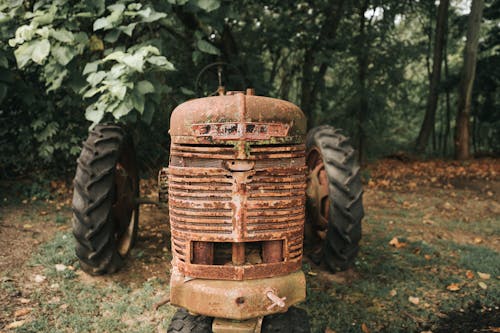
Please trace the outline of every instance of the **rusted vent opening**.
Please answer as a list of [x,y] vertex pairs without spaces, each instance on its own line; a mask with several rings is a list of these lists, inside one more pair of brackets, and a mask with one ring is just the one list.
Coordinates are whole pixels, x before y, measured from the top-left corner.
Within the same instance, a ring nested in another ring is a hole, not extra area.
[[192,255],[191,264],[214,265],[251,265],[280,262],[284,261],[283,248],[284,240],[275,240],[271,241],[251,242],[240,243],[224,242],[192,242]]

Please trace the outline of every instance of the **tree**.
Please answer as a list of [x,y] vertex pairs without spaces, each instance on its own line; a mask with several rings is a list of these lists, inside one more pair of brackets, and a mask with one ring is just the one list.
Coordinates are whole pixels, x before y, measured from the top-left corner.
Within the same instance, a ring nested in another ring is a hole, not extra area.
[[434,130],[437,105],[439,93],[438,88],[440,82],[444,40],[447,18],[448,14],[449,0],[441,0],[439,4],[436,23],[433,58],[433,66],[429,86],[429,90],[425,115],[416,143],[416,150],[419,154],[424,152],[430,137]]
[[467,39],[464,51],[464,59],[458,96],[458,108],[456,121],[455,140],[455,159],[464,160],[470,158],[470,122],[472,93],[475,76],[479,36],[481,20],[484,4],[484,0],[472,0],[471,9],[468,20],[467,35]]

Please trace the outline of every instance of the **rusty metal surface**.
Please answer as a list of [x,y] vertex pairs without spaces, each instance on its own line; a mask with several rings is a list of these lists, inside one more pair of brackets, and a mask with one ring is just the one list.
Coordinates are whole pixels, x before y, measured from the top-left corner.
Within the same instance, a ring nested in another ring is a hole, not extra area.
[[173,142],[182,143],[206,143],[211,144],[226,141],[254,141],[261,144],[272,143],[280,143],[303,142],[307,127],[305,118],[301,110],[290,102],[267,97],[248,95],[237,92],[231,95],[201,98],[192,100],[180,105],[172,112],[170,132]]
[[159,202],[167,202],[168,200],[168,168],[162,167],[158,174],[158,196]]
[[[221,168],[205,168],[177,167],[171,165],[169,171],[169,207],[172,239],[173,263],[186,275],[198,277],[220,279],[243,279],[267,277],[291,272],[299,268],[302,257],[302,243],[305,214],[305,167],[288,167],[268,168],[263,170],[233,171]],[[239,248],[240,254],[235,254],[240,260],[220,265],[203,265],[202,262],[193,261],[193,242],[229,242],[234,243],[263,242],[261,255],[264,257],[261,264],[245,264],[244,249]],[[271,244],[280,244],[275,254]]]
[[199,99],[184,103],[174,111],[171,121],[172,143],[168,173],[169,195],[169,209],[172,241],[173,265],[182,274],[195,278],[233,280],[258,279],[288,274],[300,269],[301,265],[305,210],[306,173],[304,136],[305,130],[304,116],[298,107],[285,101],[239,93],[233,95]]
[[[289,307],[300,302],[305,299],[305,277],[303,271],[297,271],[287,275],[269,278],[244,281],[229,281],[198,279],[192,279],[187,277],[174,268],[171,278],[171,304],[183,307],[194,313],[213,317],[243,320],[259,317],[279,312],[286,312]],[[274,295],[277,299],[273,300],[268,294]]]
[[214,318],[212,325],[212,332],[215,333],[260,333],[262,325],[263,318],[259,317],[241,321],[237,321],[229,319],[219,318]]
[[307,153],[306,162],[308,169],[307,187],[306,192],[309,207],[308,214],[308,222],[305,227],[305,234],[307,241],[306,246],[308,253],[317,254],[321,252],[323,242],[326,236],[330,211],[329,190],[329,184],[321,152],[318,149],[314,148]]

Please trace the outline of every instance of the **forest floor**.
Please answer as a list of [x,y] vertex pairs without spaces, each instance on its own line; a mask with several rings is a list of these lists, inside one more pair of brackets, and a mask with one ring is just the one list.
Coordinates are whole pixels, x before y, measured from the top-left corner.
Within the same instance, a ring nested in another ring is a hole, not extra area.
[[[414,162],[383,160],[368,166],[363,173],[365,181],[363,235],[360,252],[353,269],[342,273],[332,274],[305,259],[303,266],[307,279],[307,300],[298,306],[308,311],[314,332],[500,332],[500,160],[486,159],[464,163],[440,161]],[[167,297],[171,255],[169,251],[168,211],[151,206],[141,206],[139,239],[125,268],[112,276],[92,277],[82,272],[74,254],[71,230],[70,187],[62,181],[49,182],[50,192],[37,185],[10,186],[0,194],[0,332],[164,332],[176,308],[167,304],[155,309],[155,303]],[[155,198],[156,191],[152,181],[144,181],[143,195]]]

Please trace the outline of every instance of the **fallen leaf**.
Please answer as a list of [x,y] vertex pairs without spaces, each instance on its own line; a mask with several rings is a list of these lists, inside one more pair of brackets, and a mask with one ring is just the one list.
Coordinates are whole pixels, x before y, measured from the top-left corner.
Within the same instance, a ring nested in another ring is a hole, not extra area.
[[479,237],[475,237],[477,238],[474,238],[473,242],[476,244],[480,244],[483,243],[483,239]]
[[441,206],[446,210],[452,210],[454,209],[452,205],[448,202],[446,202]]
[[432,257],[430,256],[432,255],[426,254],[425,253],[424,258],[427,260],[431,260]]
[[403,248],[407,246],[407,243],[403,242],[400,242],[397,237],[394,237],[389,243],[389,245],[393,246],[398,249],[401,248]]
[[15,321],[5,326],[6,329],[13,329],[18,328],[24,325],[26,321],[25,320],[21,320],[19,321]]
[[30,300],[25,298],[20,298],[20,300],[21,304],[25,304],[30,303]]
[[66,270],[67,268],[67,266],[63,264],[56,264],[55,267],[56,271],[61,272]]
[[418,305],[420,301],[418,297],[409,296],[408,301],[413,304],[416,305]]
[[487,287],[486,283],[485,283],[481,281],[481,282],[478,283],[479,287],[484,290],[488,289],[487,288]]
[[308,275],[313,276],[317,276],[317,273],[312,271],[310,271],[309,270]]
[[468,279],[473,279],[475,275],[474,274],[472,271],[469,270],[465,272],[467,273],[465,274]]
[[333,330],[328,327],[326,328],[324,333],[335,333],[337,332]]
[[25,229],[31,229],[34,227],[30,224],[24,224],[23,227]]
[[486,280],[490,279],[491,275],[491,274],[479,272],[477,272],[478,276],[482,279]]
[[495,327],[490,326],[489,325],[488,330],[495,333],[500,333],[500,327]]
[[59,308],[62,310],[66,310],[69,306],[69,305],[65,303],[66,304],[62,304]]
[[361,328],[363,332],[364,333],[369,333],[370,331],[365,323],[362,323]]
[[392,289],[389,294],[390,294],[391,297],[393,297],[397,295],[397,293],[396,289]]
[[460,287],[458,283],[452,283],[446,287],[447,290],[452,291],[456,291],[460,290]]
[[30,313],[31,311],[31,309],[29,308],[21,308],[23,309],[19,309],[14,312],[14,317],[21,317],[26,315]]
[[35,275],[34,280],[37,283],[41,283],[45,281],[46,279],[46,277],[42,275],[37,275],[39,274]]

